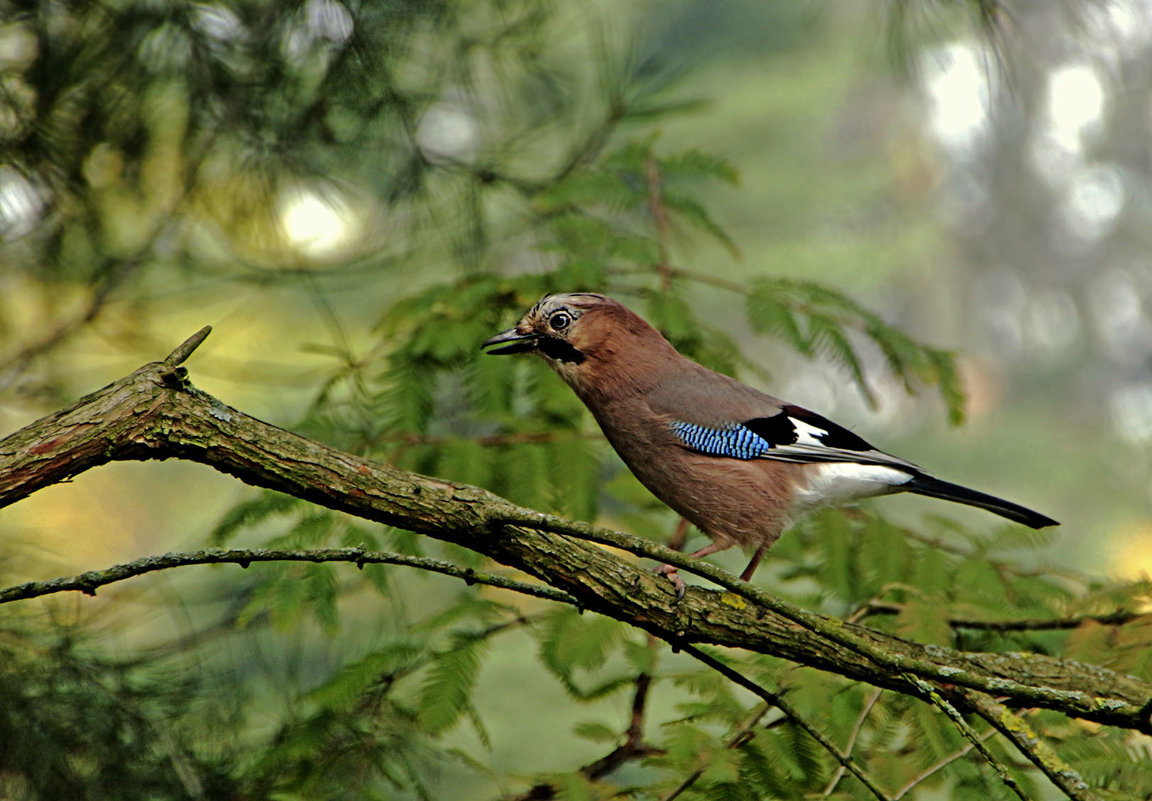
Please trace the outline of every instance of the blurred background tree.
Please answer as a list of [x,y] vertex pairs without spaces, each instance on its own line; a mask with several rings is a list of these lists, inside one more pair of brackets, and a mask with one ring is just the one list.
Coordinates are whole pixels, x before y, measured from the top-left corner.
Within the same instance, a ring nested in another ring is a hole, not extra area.
[[[903,499],[869,506],[892,516],[825,514],[784,537],[759,580],[807,606],[846,616],[877,597],[904,610],[879,624],[925,642],[958,643],[946,614],[1037,617],[1139,607],[1143,584],[1101,585],[1060,567],[1060,580],[1032,575],[1040,564],[1138,578],[1152,560],[1148,526],[1152,393],[1147,246],[1152,8],[1140,0],[1072,2],[725,3],[412,2],[0,3],[0,430],[9,431],[162,353],[205,322],[218,330],[196,362],[197,384],[243,409],[336,446],[498,491],[517,502],[662,538],[677,522],[623,471],[573,396],[539,365],[479,358],[478,344],[547,290],[600,289],[634,306],[691,356],[870,432],[869,438],[952,479],[1001,492],[1066,521],[1049,546],[977,516]],[[435,577],[369,568],[355,577],[321,564],[143,579],[90,599],[4,608],[0,688],[0,746],[0,792],[14,798],[489,798],[537,787],[568,797],[669,797],[693,775],[686,797],[870,796],[800,732],[690,661],[663,653],[619,624]],[[0,516],[5,584],[199,543],[361,544],[479,564],[475,555],[245,489],[192,465],[115,465],[39,495]],[[1001,797],[1006,791],[978,760],[945,761],[966,746],[927,706],[756,658],[745,667],[784,684],[879,776],[911,797]],[[1098,787],[1149,794],[1147,741],[1040,719],[1069,761]],[[964,634],[964,647],[1040,649],[1149,675],[1144,637],[1090,626],[1071,633]],[[584,770],[623,738],[643,675],[651,678],[643,735],[660,750],[596,778]]]

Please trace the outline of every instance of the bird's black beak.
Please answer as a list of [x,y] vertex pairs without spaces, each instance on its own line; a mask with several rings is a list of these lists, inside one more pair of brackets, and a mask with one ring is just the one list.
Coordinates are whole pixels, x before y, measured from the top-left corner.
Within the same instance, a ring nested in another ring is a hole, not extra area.
[[538,335],[534,333],[522,333],[515,328],[511,328],[494,336],[483,343],[481,347],[486,348],[498,345],[504,345],[499,347],[486,351],[491,355],[513,354],[533,351],[537,349]]

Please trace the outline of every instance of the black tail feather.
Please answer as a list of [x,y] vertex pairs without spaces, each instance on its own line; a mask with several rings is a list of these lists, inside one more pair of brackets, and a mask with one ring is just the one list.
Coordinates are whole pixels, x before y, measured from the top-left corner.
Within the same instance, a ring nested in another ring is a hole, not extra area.
[[1057,525],[1058,522],[1044,515],[1009,501],[955,484],[940,480],[920,473],[901,486],[900,489],[922,495],[973,506],[984,509],[1008,519],[1036,529]]

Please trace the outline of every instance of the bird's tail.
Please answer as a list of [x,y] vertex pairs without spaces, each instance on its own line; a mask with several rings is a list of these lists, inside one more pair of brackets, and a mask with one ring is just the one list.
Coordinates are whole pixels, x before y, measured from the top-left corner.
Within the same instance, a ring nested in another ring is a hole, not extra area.
[[1009,501],[955,484],[943,481],[927,475],[919,474],[900,486],[901,490],[981,508],[1011,520],[1037,529],[1060,524],[1058,522],[1044,515]]

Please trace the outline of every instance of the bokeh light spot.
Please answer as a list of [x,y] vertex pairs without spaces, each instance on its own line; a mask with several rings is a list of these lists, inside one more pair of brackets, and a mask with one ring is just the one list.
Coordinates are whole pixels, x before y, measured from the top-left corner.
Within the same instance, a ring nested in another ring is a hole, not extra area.
[[972,150],[983,138],[988,131],[990,116],[990,81],[996,80],[988,62],[972,44],[957,42],[927,51],[923,63],[924,84],[930,103],[928,125],[935,138],[946,148],[960,155]]
[[280,201],[279,216],[282,229],[290,246],[305,255],[314,258],[323,258],[333,255],[351,241],[356,227],[352,210],[346,200],[328,188],[323,191],[298,187],[283,191]]

